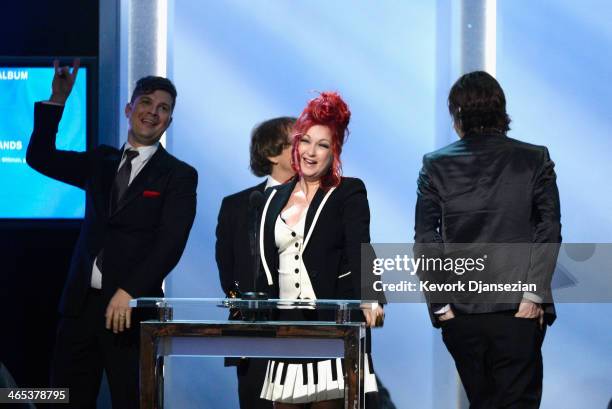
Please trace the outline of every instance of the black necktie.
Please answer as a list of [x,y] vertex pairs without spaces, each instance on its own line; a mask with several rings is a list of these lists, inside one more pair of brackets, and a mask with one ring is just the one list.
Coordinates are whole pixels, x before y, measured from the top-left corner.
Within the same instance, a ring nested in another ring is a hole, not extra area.
[[125,193],[129,185],[132,168],[132,160],[139,155],[138,151],[128,149],[123,153],[126,158],[123,164],[117,172],[113,185],[111,193],[111,213],[116,209],[119,202]]
[[[132,160],[139,155],[138,151],[128,149],[124,151],[124,155],[126,158],[123,164],[117,172],[111,191],[110,212],[112,214],[128,187],[130,179],[132,167]],[[100,272],[102,272],[102,267],[104,256],[104,248],[102,248],[98,254],[96,260],[96,264]]]

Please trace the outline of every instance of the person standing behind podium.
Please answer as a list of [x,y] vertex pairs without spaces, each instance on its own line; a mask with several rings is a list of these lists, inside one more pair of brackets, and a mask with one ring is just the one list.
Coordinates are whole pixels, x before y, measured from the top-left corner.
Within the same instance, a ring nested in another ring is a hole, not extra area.
[[50,101],[36,102],[34,112],[34,128],[27,152],[27,163],[42,174],[85,190],[86,196],[85,216],[73,255],[70,269],[60,302],[60,316],[52,365],[51,386],[70,388],[70,404],[60,406],[75,408],[95,408],[103,369],[107,374],[114,409],[139,407],[139,314],[133,314],[128,304],[131,298],[163,296],[162,281],[178,262],[183,251],[195,216],[197,173],[194,168],[170,155],[158,142],[171,122],[177,94],[174,85],[166,78],[150,76],[138,80],[129,103],[125,107],[128,128],[127,141],[121,149],[103,145],[86,152],[56,150],[56,136],[64,107],[77,76],[79,63],[75,60],[72,72],[56,62]]
[[[216,258],[221,286],[227,297],[236,297],[245,292],[264,291],[268,285],[257,278],[256,272],[259,268],[259,261],[255,252],[257,215],[260,209],[256,208],[258,204],[253,199],[254,192],[259,192],[263,200],[264,189],[279,185],[290,179],[295,174],[291,164],[291,147],[290,134],[296,119],[291,117],[281,117],[268,120],[256,126],[251,135],[250,152],[250,167],[253,174],[259,177],[267,177],[264,182],[224,198],[219,211],[216,233]],[[271,403],[259,398],[261,380],[265,374],[265,362],[255,359],[226,359],[226,365],[236,365],[240,406],[241,409],[272,409]]]
[[295,173],[291,165],[291,147],[290,134],[296,119],[291,117],[280,117],[265,121],[255,127],[251,134],[250,153],[250,167],[253,174],[259,177],[266,177],[266,180],[257,185],[226,197],[222,201],[218,217],[218,222],[216,230],[216,258],[221,286],[226,296],[231,297],[238,289],[241,293],[259,290],[254,285],[255,266],[258,261],[254,257],[255,234],[254,230],[256,219],[252,207],[258,203],[252,203],[253,192],[261,192],[262,198],[265,189],[279,185],[293,177]]
[[[341,176],[341,154],[351,113],[343,99],[336,92],[324,92],[309,102],[296,122],[292,150],[293,166],[297,174],[290,182],[269,191],[261,219],[263,235],[260,239],[262,265],[271,291],[270,298],[305,300],[328,299],[362,299],[361,250],[362,243],[370,243],[370,214],[365,185],[360,179]],[[274,409],[296,409],[306,407],[313,409],[330,409],[343,407],[344,390],[344,369],[340,359],[284,359],[269,360],[260,397],[274,402]],[[321,320],[324,312],[308,309],[280,309],[278,320],[298,321]],[[363,311],[364,320],[369,328],[381,323],[385,313],[380,305]],[[365,392],[376,392],[377,387],[371,361],[367,358],[364,373]]]

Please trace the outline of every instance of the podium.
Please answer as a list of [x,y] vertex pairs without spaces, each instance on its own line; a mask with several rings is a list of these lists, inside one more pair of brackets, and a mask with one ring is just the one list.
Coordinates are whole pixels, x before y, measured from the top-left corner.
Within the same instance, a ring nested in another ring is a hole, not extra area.
[[[241,357],[280,359],[285,358],[344,359],[344,409],[365,409],[364,386],[364,354],[366,350],[366,329],[361,320],[361,308],[371,308],[372,303],[352,300],[267,300],[168,298],[141,298],[130,301],[130,306],[134,308],[155,308],[158,319],[140,322],[140,409],[164,409],[164,358],[171,356]],[[203,313],[200,319],[180,320],[174,319],[175,308],[186,306],[204,310],[211,307],[223,308],[241,314],[242,320],[221,320],[207,319],[207,314]],[[334,320],[327,321],[279,321],[270,319],[276,310],[301,308],[320,311]]]

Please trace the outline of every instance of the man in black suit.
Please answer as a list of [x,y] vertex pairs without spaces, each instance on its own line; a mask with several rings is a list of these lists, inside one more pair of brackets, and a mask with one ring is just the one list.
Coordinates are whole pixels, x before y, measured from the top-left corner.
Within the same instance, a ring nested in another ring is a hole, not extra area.
[[27,153],[27,162],[33,168],[50,177],[86,190],[85,216],[60,303],[60,319],[53,359],[51,379],[52,386],[70,388],[70,408],[94,408],[103,369],[107,374],[114,409],[139,407],[138,324],[143,317],[137,310],[133,315],[128,303],[132,298],[163,296],[162,281],[178,262],[185,246],[195,216],[197,176],[195,169],[169,154],[158,142],[171,122],[176,96],[175,87],[167,78],[149,76],[139,80],[125,109],[128,125],[127,141],[121,150],[108,146],[101,146],[86,152],[56,150],[55,141],[65,102],[69,96],[78,72],[78,59],[72,68],[60,67],[56,60],[51,99],[35,104],[34,127]]
[[[257,217],[265,189],[282,184],[295,175],[291,163],[291,146],[290,137],[295,118],[281,117],[268,120],[258,125],[252,132],[250,150],[250,170],[258,177],[267,177],[264,182],[224,198],[221,205],[216,232],[216,258],[222,288],[227,297],[237,297],[242,293],[256,291],[266,291],[267,285],[263,277],[258,277],[260,259],[256,257],[256,230],[258,223]],[[266,361],[253,359],[247,360],[228,360],[225,364],[237,366],[237,371],[240,405],[241,409],[272,409],[271,402],[259,398],[266,370]],[[261,192],[260,201],[253,197],[253,192]]]
[[[544,322],[549,325],[555,320],[555,312],[550,293],[550,284],[561,239],[560,208],[554,166],[546,147],[533,145],[506,137],[510,121],[506,111],[505,96],[498,82],[489,74],[479,71],[464,75],[453,85],[448,99],[449,109],[460,140],[425,156],[418,181],[418,197],[415,217],[415,256],[439,257],[447,255],[452,243],[508,243],[496,257],[503,260],[505,268],[490,269],[489,281],[504,281],[506,273],[511,273],[524,283],[537,283],[536,290],[502,294],[503,302],[477,302],[462,295],[444,294],[442,298],[426,293],[433,326],[442,328],[443,339],[454,360],[472,408],[538,408],[541,399],[542,369],[541,346],[545,332]],[[426,274],[421,271],[420,276],[436,283],[453,283],[458,276],[439,271]]]

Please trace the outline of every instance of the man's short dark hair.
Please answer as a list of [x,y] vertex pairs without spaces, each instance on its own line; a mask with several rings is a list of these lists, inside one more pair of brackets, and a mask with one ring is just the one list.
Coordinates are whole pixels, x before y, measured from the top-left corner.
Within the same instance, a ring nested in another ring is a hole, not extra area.
[[250,157],[250,166],[253,173],[259,177],[270,175],[272,171],[272,164],[267,158],[279,155],[283,150],[289,144],[288,140],[296,120],[296,118],[290,117],[281,117],[268,120],[261,123],[254,128],[251,134]]
[[494,77],[483,71],[474,71],[459,78],[451,88],[448,99],[448,105],[449,111],[457,127],[464,133],[478,133],[494,131],[505,133],[510,129],[509,125],[511,121],[506,111],[506,101],[504,93],[500,85]]
[[133,103],[138,96],[150,94],[158,90],[168,92],[172,98],[172,108],[174,108],[176,102],[177,92],[173,83],[167,78],[156,76],[147,76],[139,79],[137,82],[131,97],[131,103]]

